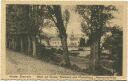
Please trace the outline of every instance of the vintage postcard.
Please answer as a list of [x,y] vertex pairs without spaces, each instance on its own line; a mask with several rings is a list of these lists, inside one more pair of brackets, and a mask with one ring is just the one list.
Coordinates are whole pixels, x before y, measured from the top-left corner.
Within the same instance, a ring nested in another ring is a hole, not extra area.
[[9,79],[7,80],[16,79],[53,80],[84,80],[126,80],[126,71],[127,65],[126,61],[127,57],[126,48],[127,48],[126,44],[127,18],[127,2],[103,1],[43,1],[27,1],[23,0],[19,1],[15,0],[6,0],[2,2],[2,27],[1,36],[2,40],[1,45],[2,49],[1,58],[1,79]]

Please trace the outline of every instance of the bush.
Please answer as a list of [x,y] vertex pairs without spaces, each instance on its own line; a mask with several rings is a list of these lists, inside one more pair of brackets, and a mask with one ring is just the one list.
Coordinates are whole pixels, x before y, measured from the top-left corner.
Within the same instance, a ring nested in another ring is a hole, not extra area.
[[37,49],[38,51],[38,57],[46,61],[51,62],[55,64],[59,64],[62,60],[62,55],[58,53],[61,52],[54,48],[49,49],[43,45],[39,44],[38,45]]

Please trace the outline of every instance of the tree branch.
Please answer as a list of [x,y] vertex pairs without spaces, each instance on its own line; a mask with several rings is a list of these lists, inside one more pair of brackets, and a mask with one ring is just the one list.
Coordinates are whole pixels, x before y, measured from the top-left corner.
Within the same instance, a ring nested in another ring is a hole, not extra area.
[[48,10],[50,13],[50,15],[52,19],[55,24],[56,26],[57,24],[57,23],[53,17],[54,13],[55,14],[53,9],[49,6],[47,6]]

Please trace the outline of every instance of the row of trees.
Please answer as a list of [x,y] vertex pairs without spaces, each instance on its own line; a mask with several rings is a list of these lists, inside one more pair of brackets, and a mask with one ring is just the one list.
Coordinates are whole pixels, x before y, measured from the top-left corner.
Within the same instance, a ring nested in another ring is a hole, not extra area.
[[[62,45],[64,51],[65,49],[63,56],[64,54],[64,63],[68,66],[70,66],[70,63],[68,55],[67,40],[66,28],[69,18],[69,13],[66,9],[65,12],[64,17],[62,17],[61,7],[58,5],[50,6],[44,5],[46,6],[34,5],[8,5],[7,8],[7,47],[14,47],[14,49],[17,49],[16,46],[20,46],[20,50],[23,51],[24,48],[27,49],[27,53],[30,54],[31,54],[31,50],[33,56],[37,56],[37,44],[36,46],[37,41],[38,41],[36,37],[40,37],[41,30],[43,26],[44,22],[44,18],[45,19],[53,20],[56,27],[57,27],[59,34],[60,39],[61,37],[61,41]],[[17,37],[21,38],[20,39],[19,42],[17,42]],[[65,21],[65,22],[63,21],[64,19]]]
[[[65,10],[63,13],[61,9],[62,9],[60,5],[7,5],[7,14],[6,12],[7,18],[7,47],[12,48],[16,50],[18,48],[22,51],[26,51],[27,54],[31,54],[31,52],[33,56],[37,56],[37,43],[39,38],[41,41],[41,37],[42,27],[46,27],[43,25],[47,25],[51,23],[46,24],[45,19],[47,19],[52,22],[54,22],[55,23],[51,25],[53,25],[57,28],[62,45],[63,51],[63,62],[66,66],[70,67],[71,65],[68,53],[67,40],[67,36],[66,32],[68,21],[69,23],[70,14],[68,10]],[[113,6],[95,5],[87,5],[85,6],[81,5],[77,5],[76,9],[76,13],[77,12],[82,16],[83,20],[81,23],[81,26],[84,33],[89,37],[89,41],[88,43],[91,48],[90,67],[93,73],[94,72],[100,67],[99,62],[100,62],[101,46],[101,38],[104,34],[105,33],[109,31],[109,28],[107,28],[107,22],[111,21],[112,18],[114,18],[112,14],[113,11],[117,11],[117,9]]]

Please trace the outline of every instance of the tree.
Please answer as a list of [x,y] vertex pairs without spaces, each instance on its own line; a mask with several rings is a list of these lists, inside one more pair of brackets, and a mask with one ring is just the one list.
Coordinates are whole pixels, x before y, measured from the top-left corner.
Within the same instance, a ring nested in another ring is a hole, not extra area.
[[43,27],[44,21],[45,18],[48,17],[47,12],[45,12],[46,10],[46,6],[42,5],[29,5],[29,11],[28,9],[29,13],[28,11],[29,15],[29,24],[28,22],[29,26],[29,29],[28,30],[29,34],[28,39],[31,40],[32,40],[32,44],[33,52],[32,54],[33,56],[37,56],[37,49],[36,46],[37,48],[36,42],[37,44],[37,38],[35,37],[39,36],[37,37],[42,37],[40,35],[42,27]]
[[83,19],[82,25],[83,30],[89,38],[89,42],[91,49],[90,64],[89,66],[92,72],[97,73],[96,70],[98,70],[100,66],[100,50],[101,52],[100,44],[101,38],[103,35],[105,31],[104,31],[107,26],[107,23],[113,18],[115,17],[112,15],[112,11],[116,11],[118,10],[114,7],[116,6],[110,5],[107,6],[103,5],[89,5],[85,6],[81,5],[78,5],[77,8],[77,10],[82,17]]
[[[23,40],[22,36],[24,36],[23,34],[21,37],[21,34],[27,32],[23,29],[25,29],[24,21],[24,17],[22,12],[22,8],[21,5],[17,6],[18,5],[8,5],[7,8],[7,15],[6,13],[7,17],[7,21],[6,19],[7,23],[7,27],[6,25],[7,31],[7,36],[8,34],[7,38],[8,37],[7,39],[10,39],[6,41],[9,43],[9,48],[11,43],[11,47],[16,50],[17,50],[17,46],[19,49],[18,45],[19,47],[20,45],[20,49],[23,51]],[[21,44],[19,45],[19,41],[21,40]]]
[[70,15],[70,13],[67,9],[64,11],[63,18],[65,29],[67,29],[67,24],[68,26]]
[[[32,52],[33,57],[34,55],[35,57],[37,53],[36,52],[36,45],[37,39],[36,41],[37,34],[39,37],[40,33],[40,30],[43,25],[44,22],[43,22],[46,17],[48,17],[45,11],[46,10],[46,6],[42,5],[8,5],[7,8],[7,30],[8,30],[7,32],[9,36],[6,37],[12,38],[12,41],[11,41],[13,45],[13,48],[15,48],[17,43],[15,42],[18,38],[15,38],[18,36],[19,37],[20,41],[20,48],[22,52],[23,50],[23,48],[25,52],[26,50],[29,55],[31,50]],[[10,33],[11,34],[10,32],[15,35],[12,35],[11,37]],[[12,28],[9,28],[10,27]],[[32,47],[32,50],[31,49]]]
[[119,74],[122,75],[122,58],[123,48],[122,50],[123,46],[123,39],[122,41],[123,37],[123,31],[118,27],[112,27],[114,28],[110,28],[110,33],[111,31],[112,35],[106,38],[105,42],[103,43],[103,47],[106,49],[110,50],[111,54],[111,58],[112,57],[111,59],[114,61],[114,65],[113,63],[115,71]]
[[67,66],[70,66],[70,64],[71,66],[69,57],[68,53],[67,40],[67,36],[66,31],[62,17],[61,6],[59,5],[55,5],[51,6],[47,6],[51,15],[52,18],[59,32],[59,36],[61,40],[63,50],[64,54],[64,61]]

